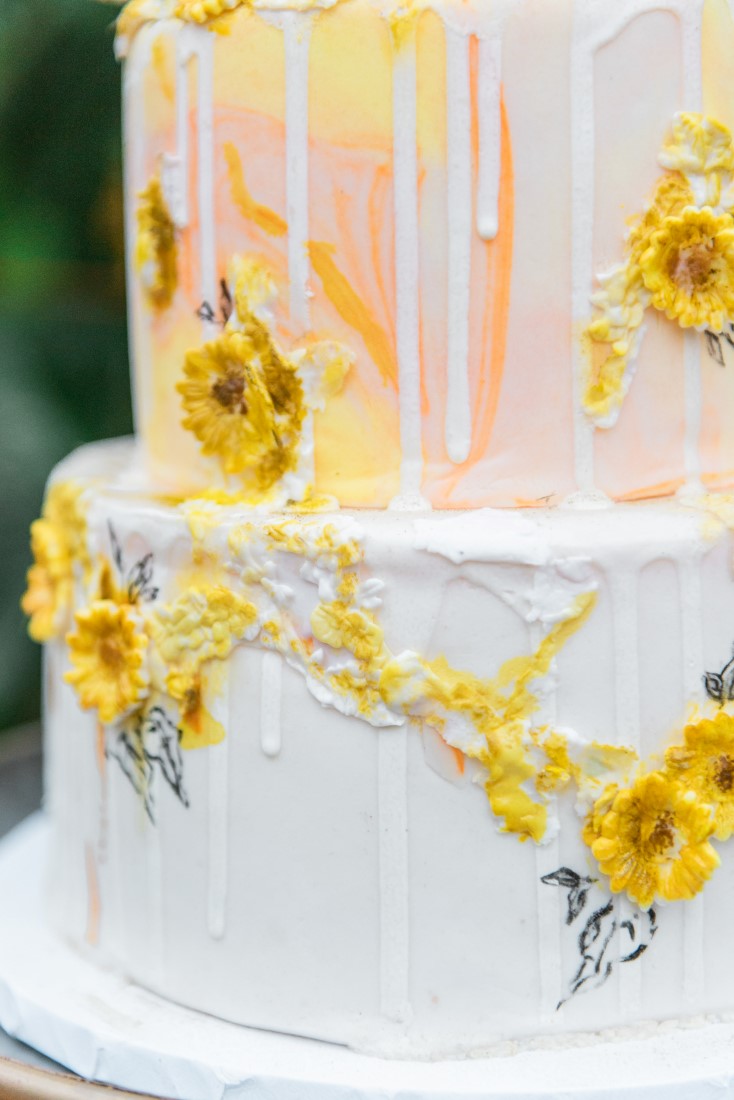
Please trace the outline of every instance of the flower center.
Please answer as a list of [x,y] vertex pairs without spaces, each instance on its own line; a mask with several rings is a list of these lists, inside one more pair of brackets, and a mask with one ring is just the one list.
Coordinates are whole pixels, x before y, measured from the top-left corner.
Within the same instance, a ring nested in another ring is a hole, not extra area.
[[118,641],[113,637],[105,637],[101,639],[99,646],[99,655],[103,664],[115,672],[121,669],[124,665],[124,659]]
[[229,412],[247,416],[248,408],[245,396],[245,378],[241,369],[235,367],[228,370],[225,376],[221,377],[212,385],[211,394],[220,405]]
[[714,760],[714,782],[721,792],[730,792],[734,786],[734,759],[727,755],[723,754]]
[[671,261],[670,274],[673,281],[688,295],[692,295],[695,291],[705,287],[709,282],[714,272],[716,256],[714,239],[710,238],[681,248],[675,253]]
[[654,854],[661,855],[668,851],[675,844],[675,834],[673,814],[667,811],[656,818],[654,825],[649,835],[648,842],[651,849]]
[[185,716],[190,716],[196,713],[199,709],[201,702],[201,695],[198,687],[192,686],[185,691],[183,702],[183,711]]

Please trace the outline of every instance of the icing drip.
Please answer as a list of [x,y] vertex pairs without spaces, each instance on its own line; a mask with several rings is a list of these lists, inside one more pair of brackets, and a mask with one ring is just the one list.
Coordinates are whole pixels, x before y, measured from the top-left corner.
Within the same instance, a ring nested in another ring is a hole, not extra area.
[[191,53],[189,29],[184,27],[179,30],[176,42],[176,78],[175,85],[176,107],[176,155],[164,154],[163,163],[163,181],[164,191],[175,224],[181,229],[189,225],[189,186],[190,164],[189,125],[189,63],[191,59]]
[[[701,580],[701,554],[695,550],[677,566],[680,595],[683,665],[682,676],[684,705],[697,704],[703,700],[701,669],[705,667],[702,621],[703,598]],[[683,937],[683,993],[692,1011],[701,1004],[704,994],[704,943],[705,929],[703,896],[697,896],[685,906]]]
[[[162,982],[165,973],[164,962],[165,948],[164,925],[163,855],[161,829],[145,817],[145,841],[147,886],[149,902],[148,925],[148,942],[150,950],[148,966],[149,972],[158,985]],[[161,785],[157,774],[150,777],[151,793],[154,798],[159,794]]]
[[500,36],[479,40],[478,114],[479,132],[479,154],[477,200],[477,231],[484,241],[495,240],[499,230],[499,194],[502,164],[501,155],[501,87],[502,41]]
[[[686,477],[686,491],[695,493],[704,491],[700,479],[701,468],[700,445],[702,422],[701,353],[701,336],[695,332],[686,332],[684,336],[684,376],[685,430],[684,453]],[[686,109],[695,112],[703,111],[702,36],[702,7],[700,2],[688,2],[679,11],[682,27],[683,80]]]
[[448,332],[447,397],[445,435],[447,453],[452,462],[459,464],[467,460],[471,447],[471,416],[469,378],[469,319],[471,276],[472,200],[471,106],[469,44],[468,36],[446,27],[448,150]]
[[[137,238],[137,214],[134,202],[126,201],[125,206],[125,266],[128,328],[131,345],[130,351],[132,368],[131,373],[131,390],[136,419],[140,417],[142,408],[150,407],[152,401],[154,371],[140,369],[140,365],[151,364],[149,315],[144,307],[142,286],[137,276],[136,260]],[[124,70],[123,96],[125,107],[123,120],[124,128],[124,187],[126,196],[137,195],[145,183],[145,151],[143,138],[145,126],[140,77],[133,62],[128,62]],[[143,67],[144,59],[138,63]]]
[[[578,333],[586,319],[593,279],[594,169],[595,147],[594,120],[594,73],[593,54],[596,46],[588,43],[584,35],[583,10],[577,3],[574,10],[574,23],[571,53],[571,117],[572,217],[572,313],[573,332]],[[594,493],[594,429],[583,409],[585,357],[581,343],[577,337],[573,342],[572,367],[573,371],[574,445],[575,478],[578,491],[585,494]]]
[[393,128],[397,350],[399,373],[399,406],[401,451],[400,494],[392,503],[393,508],[417,509],[427,507],[421,495],[422,455],[420,376],[420,344],[418,303],[419,267],[417,163],[416,124],[416,55],[415,38],[411,33],[395,52],[393,75]]
[[[609,576],[614,636],[616,724],[619,735],[619,743],[640,752],[641,730],[639,667],[638,580],[636,571],[618,570]],[[638,1014],[642,1009],[642,971],[639,966],[621,966],[617,966],[619,999],[624,1010]],[[624,919],[621,901],[616,901],[615,906],[620,924]]]
[[[573,206],[572,213],[573,254],[572,259],[572,317],[576,334],[582,330],[593,286],[593,265],[595,178],[594,59],[597,51],[616,37],[637,17],[651,10],[650,0],[631,0],[612,6],[597,1],[575,5],[571,70]],[[681,23],[683,106],[687,111],[700,111],[702,107],[701,37],[703,0],[668,0],[654,7],[677,15]],[[589,493],[594,489],[594,429],[583,409],[584,376],[587,369],[586,354],[581,342],[576,335],[573,356],[574,431],[576,481],[579,491]],[[691,484],[697,484],[699,467],[698,444],[700,432],[700,395],[699,362],[695,369],[686,337],[686,468]]]
[[[538,961],[540,980],[541,1016],[549,1023],[557,1017],[558,1007],[564,992],[562,932],[564,925],[561,891],[549,890],[542,881],[543,876],[562,865],[560,838],[557,833],[546,845],[536,847],[537,908],[538,918]],[[547,688],[541,699],[538,714],[538,721],[553,729],[557,719],[556,671],[554,667],[547,683]],[[530,624],[530,646],[536,651],[542,641],[544,632],[541,623],[536,621]]]
[[226,925],[227,884],[228,872],[228,774],[229,738],[209,748],[207,753],[208,765],[208,794],[209,812],[208,835],[208,929],[211,938],[220,939],[224,936]]
[[[214,189],[214,147],[213,102],[214,67],[214,36],[205,29],[192,26],[191,31],[198,60],[198,134],[199,190],[198,195],[200,236],[201,300],[214,304],[217,300],[218,291],[216,267],[216,219]],[[205,339],[211,339],[218,335],[217,322],[203,321]]]
[[291,321],[298,329],[307,330],[310,326],[309,292],[308,287],[309,270],[308,247],[309,213],[308,169],[309,101],[308,95],[309,75],[310,20],[295,12],[283,14],[282,20],[286,65],[286,188],[288,232],[288,261]]
[[409,998],[409,909],[408,884],[410,880],[408,860],[407,769],[407,729],[383,730],[378,737],[378,786],[380,953],[380,1008],[384,1016],[398,1023],[408,1023],[412,1014]]
[[701,470],[700,453],[700,441],[702,425],[701,349],[701,336],[696,330],[684,333],[684,374],[685,428],[684,448],[686,477],[685,492],[695,494],[704,492],[700,477]]
[[281,703],[282,673],[282,658],[278,653],[264,652],[262,663],[260,717],[260,734],[262,751],[268,756],[273,758],[278,756],[281,750],[282,742]]

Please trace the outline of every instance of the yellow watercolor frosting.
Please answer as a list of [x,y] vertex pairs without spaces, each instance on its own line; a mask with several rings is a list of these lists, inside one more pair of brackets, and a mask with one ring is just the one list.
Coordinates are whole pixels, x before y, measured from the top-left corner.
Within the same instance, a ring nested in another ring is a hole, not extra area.
[[175,227],[165,199],[160,179],[156,174],[138,196],[137,222],[138,226],[135,255],[137,269],[140,274],[147,301],[154,310],[161,311],[170,305],[178,284],[178,253]]

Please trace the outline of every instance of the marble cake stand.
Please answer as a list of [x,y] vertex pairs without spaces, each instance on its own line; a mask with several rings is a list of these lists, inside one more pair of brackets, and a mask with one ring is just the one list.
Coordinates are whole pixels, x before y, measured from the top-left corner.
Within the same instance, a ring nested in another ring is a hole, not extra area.
[[366,1057],[337,1046],[228,1024],[167,1002],[126,981],[119,973],[93,965],[48,930],[43,922],[42,885],[48,826],[38,813],[16,829],[0,845],[0,1027],[88,1079],[176,1100],[357,1100],[623,1100],[734,1100],[734,1022],[724,1022],[658,1029],[652,1037],[595,1042],[584,1046],[535,1050],[489,1059],[432,1063],[396,1062]]

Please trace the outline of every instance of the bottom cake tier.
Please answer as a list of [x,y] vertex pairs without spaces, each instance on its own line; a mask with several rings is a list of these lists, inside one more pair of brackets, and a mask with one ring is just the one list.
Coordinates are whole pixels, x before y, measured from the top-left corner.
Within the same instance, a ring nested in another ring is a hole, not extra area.
[[490,1051],[500,1043],[734,1010],[734,956],[729,935],[734,856],[725,841],[734,829],[734,589],[728,501],[618,505],[609,509],[462,513],[256,513],[224,498],[166,502],[136,485],[131,443],[86,447],[56,470],[33,541],[36,558],[25,599],[33,635],[46,641],[47,798],[53,833],[50,913],[66,935],[165,997],[236,1022],[325,1039],[384,1055],[432,1058]]

